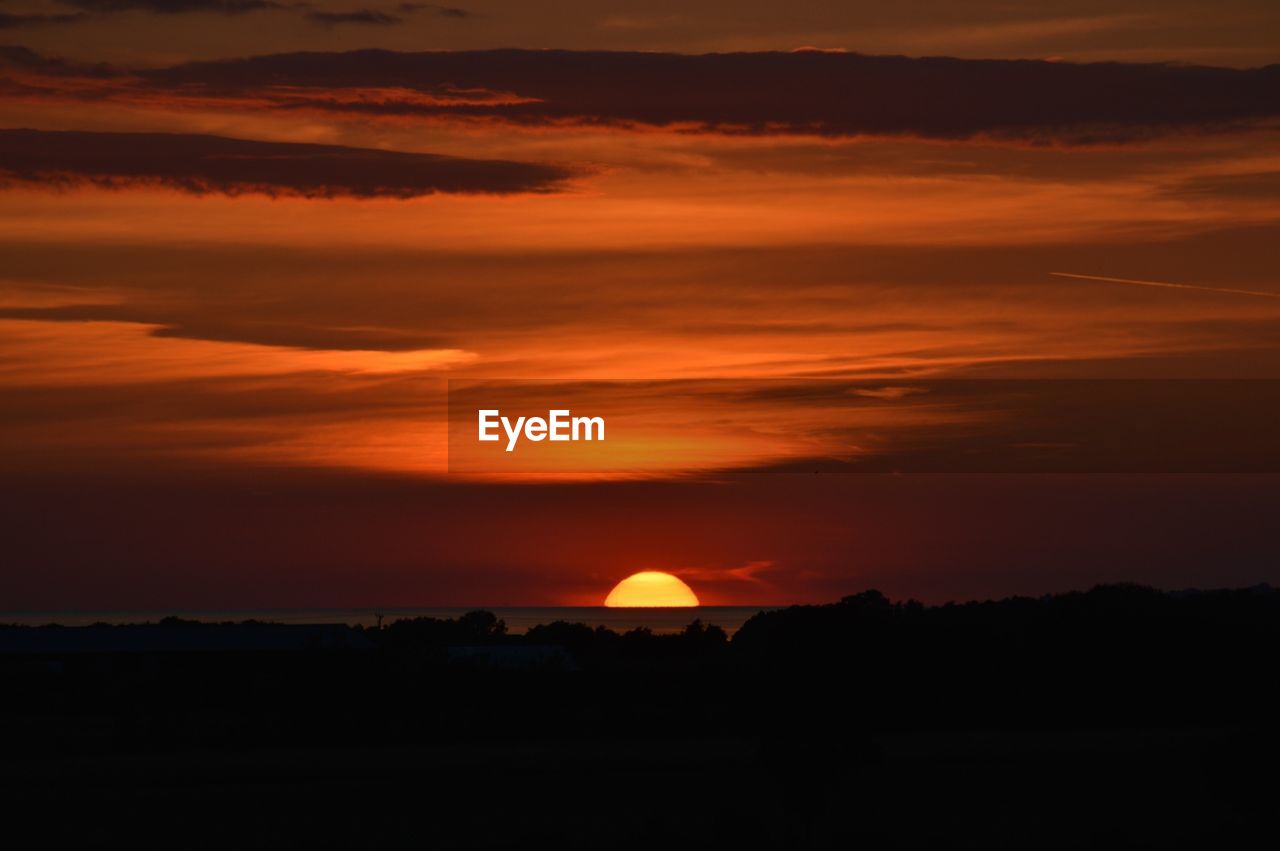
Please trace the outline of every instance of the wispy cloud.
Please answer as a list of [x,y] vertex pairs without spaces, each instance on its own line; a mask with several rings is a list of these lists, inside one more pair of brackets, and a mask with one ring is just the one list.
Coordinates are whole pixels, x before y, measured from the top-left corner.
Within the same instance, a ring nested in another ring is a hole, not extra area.
[[758,586],[766,586],[770,584],[763,575],[777,568],[777,561],[760,559],[751,561],[738,565],[726,567],[688,567],[675,569],[671,572],[687,580],[711,583],[745,583]]
[[0,183],[54,186],[89,184],[107,187],[154,185],[194,193],[292,195],[321,198],[409,198],[441,192],[494,194],[553,191],[572,175],[568,169],[551,165],[322,145],[265,142],[186,134],[62,132],[27,130],[0,130]]
[[459,19],[474,18],[477,14],[463,8],[436,4],[412,2],[405,2],[396,7],[398,11],[407,14],[422,11],[432,13],[440,17]]
[[403,22],[402,18],[389,13],[371,9],[360,9],[347,11],[334,11],[314,10],[306,13],[304,17],[313,22],[329,26],[348,24],[384,26],[393,26]]
[[80,14],[13,13],[0,13],[0,30],[26,28],[70,24],[81,20],[84,16]]
[[235,15],[267,9],[287,8],[288,4],[279,3],[272,0],[56,0],[64,5],[96,13],[115,13],[127,11],[143,11],[155,14],[172,15],[200,12],[209,12],[230,15]]
[[237,16],[259,11],[280,10],[301,12],[303,18],[312,22],[327,25],[357,24],[391,26],[403,23],[403,16],[423,12],[439,17],[458,20],[476,17],[475,13],[463,8],[428,3],[404,2],[392,9],[363,8],[347,10],[321,9],[304,0],[194,0],[55,0],[60,4],[82,10],[79,14],[58,15],[40,14],[0,14],[0,29],[75,22],[87,14],[112,15],[127,12],[141,12],[164,16],[172,16],[203,13]]

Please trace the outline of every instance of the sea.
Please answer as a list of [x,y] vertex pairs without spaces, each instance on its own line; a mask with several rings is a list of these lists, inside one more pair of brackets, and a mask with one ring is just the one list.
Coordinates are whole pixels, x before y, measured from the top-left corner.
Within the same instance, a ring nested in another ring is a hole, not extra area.
[[537,625],[561,621],[604,627],[619,632],[644,627],[657,634],[678,633],[696,619],[707,625],[719,626],[731,635],[752,616],[771,607],[709,606],[674,608],[537,607],[473,607],[411,608],[208,610],[60,611],[0,613],[0,625],[42,625],[83,626],[97,623],[118,624],[155,623],[169,616],[210,623],[241,622],[248,620],[287,624],[342,624],[366,626],[389,625],[397,620],[424,617],[451,620],[476,609],[490,611],[506,623],[508,633],[520,634]]

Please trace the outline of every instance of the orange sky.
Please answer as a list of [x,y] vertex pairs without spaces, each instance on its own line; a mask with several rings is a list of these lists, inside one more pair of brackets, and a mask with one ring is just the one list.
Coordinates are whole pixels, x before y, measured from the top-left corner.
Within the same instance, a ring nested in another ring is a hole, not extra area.
[[[816,599],[875,580],[925,596],[1043,590],[1136,569],[1155,582],[1215,582],[1149,538],[1119,542],[1112,527],[1068,553],[1052,552],[1020,574],[1037,536],[1018,506],[1068,499],[1050,485],[972,483],[965,513],[991,494],[1018,538],[1003,549],[969,533],[967,556],[919,541],[956,525],[938,498],[878,505],[864,476],[812,489],[784,474],[730,484],[731,470],[901,451],[929,440],[971,439],[979,425],[1018,419],[1005,405],[951,396],[926,382],[950,379],[1280,379],[1280,299],[1052,277],[1057,272],[1279,293],[1280,158],[1271,72],[1191,70],[1166,82],[1173,110],[1136,116],[1048,71],[1067,124],[1026,112],[1017,64],[969,115],[912,94],[866,101],[881,129],[835,94],[805,95],[797,113],[758,90],[743,90],[739,113],[676,87],[647,103],[559,103],[554,68],[525,91],[505,87],[500,55],[473,54],[476,85],[454,78],[442,113],[401,112],[400,103],[435,108],[441,89],[343,59],[345,79],[273,89],[250,63],[149,73],[187,59],[364,46],[402,47],[412,22],[377,29],[284,27],[268,45],[246,15],[204,15],[240,41],[201,41],[189,15],[153,15],[144,6],[124,14],[18,28],[3,76],[4,126],[43,132],[0,140],[0,469],[30,491],[9,488],[15,536],[0,608],[190,604],[581,602],[636,569],[681,571],[706,603]],[[846,13],[801,3],[781,31],[767,13],[735,30],[708,26],[723,9],[595,11],[595,25],[546,21],[518,46],[768,50],[819,42],[823,46],[974,57],[1171,58],[1248,68],[1273,59],[1247,22],[1276,23],[1268,5],[1239,3],[1237,29],[1201,27],[1190,4],[1109,11],[1047,3],[1034,15],[963,18],[939,5],[935,25],[911,26],[883,12],[864,30]],[[628,398],[624,412],[646,424],[632,436],[629,471],[545,484],[448,474],[444,392],[447,379],[704,380],[676,406],[661,391]],[[492,4],[438,24],[471,29],[434,49],[502,46],[524,6]],[[727,394],[713,380],[796,382],[817,378],[855,383],[842,397],[789,399]],[[1230,488],[1186,488],[1158,499],[1172,518],[1209,492],[1227,501],[1204,509],[1221,523],[1246,523]],[[114,33],[130,19],[173,36],[166,50],[118,46]],[[197,538],[228,536],[239,546],[178,566]],[[1265,552],[1240,552],[1232,577],[1260,581]],[[643,59],[588,59],[631,85]],[[164,534],[146,529],[155,504],[186,506]],[[854,511],[875,504],[879,531],[863,550]],[[52,551],[39,543],[50,509],[68,532]],[[466,104],[496,101],[533,112],[466,115]],[[339,565],[309,540],[322,516],[331,551],[350,559]],[[924,75],[987,74],[920,60]],[[119,481],[131,512],[100,504]],[[897,86],[898,65],[871,62],[872,74]],[[604,548],[599,528],[630,541],[630,551]],[[354,507],[370,488],[385,515]],[[249,514],[229,495],[244,492],[262,511]],[[253,592],[246,583],[265,568],[276,575]],[[883,397],[876,388],[913,385],[920,391]],[[571,532],[579,512],[592,516],[594,530]],[[296,74],[336,74],[323,61]]]

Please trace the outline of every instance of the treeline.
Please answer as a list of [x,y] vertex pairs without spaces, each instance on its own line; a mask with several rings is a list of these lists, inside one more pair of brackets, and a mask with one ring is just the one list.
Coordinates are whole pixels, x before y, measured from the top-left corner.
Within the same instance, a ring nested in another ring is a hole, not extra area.
[[[1015,724],[1028,719],[1127,724],[1245,721],[1280,708],[1280,685],[1271,673],[1280,648],[1280,592],[1266,587],[1236,590],[1165,592],[1137,585],[1119,584],[1051,596],[929,606],[915,601],[891,601],[877,591],[867,591],[828,605],[798,606],[757,613],[730,639],[721,628],[695,620],[682,633],[658,635],[641,628],[623,633],[564,621],[535,627],[523,635],[509,635],[502,621],[489,612],[474,612],[455,620],[407,619],[364,633],[404,669],[495,668],[586,671],[606,676],[640,673],[695,676],[776,717],[793,717],[795,724],[833,723],[852,712],[863,718],[928,720],[933,712],[949,722]],[[563,648],[567,656],[521,656],[508,666],[503,655],[520,648]],[[490,646],[495,652],[457,658],[448,648],[463,645]]]
[[1169,592],[1132,584],[1110,584],[1082,592],[929,606],[913,600],[894,602],[872,589],[830,604],[798,606],[758,612],[730,639],[721,627],[696,619],[679,634],[655,634],[644,627],[621,633],[605,628],[561,621],[534,627],[522,635],[510,635],[503,621],[488,611],[474,611],[455,619],[417,618],[397,621],[382,629],[363,633],[384,649],[401,652],[424,652],[455,645],[558,645],[586,664],[603,663],[612,658],[731,658],[744,662],[826,663],[834,659],[860,660],[871,665],[878,658],[931,657],[978,653],[988,658],[1039,654],[1041,659],[1127,659],[1139,665],[1153,657],[1181,653],[1186,661],[1230,649],[1247,653],[1280,637],[1280,591],[1264,586],[1249,589]]
[[491,612],[473,611],[455,619],[419,618],[399,620],[382,629],[366,630],[365,634],[387,652],[402,654],[424,654],[446,659],[442,651],[458,646],[523,647],[559,647],[568,652],[578,665],[589,668],[606,667],[613,663],[662,662],[673,664],[715,660],[727,651],[729,640],[726,632],[718,625],[706,625],[696,618],[681,633],[657,634],[643,627],[620,633],[603,627],[563,621],[534,626],[522,635],[509,635],[505,623]]

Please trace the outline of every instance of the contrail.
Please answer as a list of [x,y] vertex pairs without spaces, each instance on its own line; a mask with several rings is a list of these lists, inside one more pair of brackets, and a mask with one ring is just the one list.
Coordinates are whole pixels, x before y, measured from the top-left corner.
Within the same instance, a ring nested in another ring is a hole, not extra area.
[[1195,285],[1132,279],[1118,278],[1057,272],[1049,272],[1051,276],[1085,280],[1126,284],[1162,288],[1182,289],[1270,298],[1280,298],[1280,293],[1239,289],[1211,287]]

